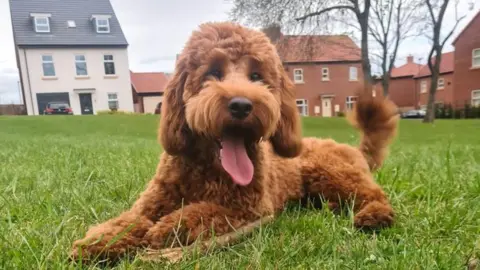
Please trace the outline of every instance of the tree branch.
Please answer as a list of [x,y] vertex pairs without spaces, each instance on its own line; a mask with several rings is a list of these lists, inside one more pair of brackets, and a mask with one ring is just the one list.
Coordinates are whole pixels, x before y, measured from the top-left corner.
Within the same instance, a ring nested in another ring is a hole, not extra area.
[[335,6],[327,8],[324,9],[316,12],[310,13],[306,15],[302,16],[298,18],[295,18],[296,21],[302,22],[306,20],[308,18],[322,15],[323,14],[333,10],[339,10],[344,9],[351,10],[355,12],[355,10],[353,7],[344,5],[342,6]]

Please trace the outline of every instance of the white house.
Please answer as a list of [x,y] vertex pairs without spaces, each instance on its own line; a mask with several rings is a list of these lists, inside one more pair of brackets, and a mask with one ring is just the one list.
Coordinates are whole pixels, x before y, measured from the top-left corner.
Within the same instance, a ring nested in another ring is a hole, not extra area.
[[20,75],[24,103],[27,109],[28,115],[40,115],[44,113],[49,102],[65,102],[69,104],[74,114],[94,114],[99,111],[113,109],[134,112],[128,56],[128,44],[109,0],[10,0],[10,6],[18,68]]

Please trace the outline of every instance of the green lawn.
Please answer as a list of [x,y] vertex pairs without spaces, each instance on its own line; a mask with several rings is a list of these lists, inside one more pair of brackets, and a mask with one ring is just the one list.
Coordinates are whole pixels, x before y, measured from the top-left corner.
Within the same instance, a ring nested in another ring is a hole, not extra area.
[[[480,255],[480,121],[438,121],[433,125],[425,125],[416,120],[402,120],[399,137],[391,148],[391,153],[385,165],[376,175],[376,179],[385,188],[397,213],[397,221],[394,227],[377,234],[369,234],[356,231],[352,226],[351,216],[334,216],[327,210],[309,210],[296,208],[295,203],[272,224],[266,226],[240,243],[227,249],[217,250],[205,256],[187,259],[171,269],[193,269],[198,265],[204,269],[463,269],[469,258]],[[89,225],[111,218],[130,206],[154,173],[161,149],[156,140],[157,116],[105,116],[84,117],[0,117],[0,269],[56,269],[75,268],[68,263],[67,256],[73,241],[83,236]],[[332,137],[340,141],[356,144],[359,136],[343,119],[311,119],[304,119],[304,134],[309,136]],[[119,269],[162,269],[163,265],[135,261],[124,261],[115,267]]]

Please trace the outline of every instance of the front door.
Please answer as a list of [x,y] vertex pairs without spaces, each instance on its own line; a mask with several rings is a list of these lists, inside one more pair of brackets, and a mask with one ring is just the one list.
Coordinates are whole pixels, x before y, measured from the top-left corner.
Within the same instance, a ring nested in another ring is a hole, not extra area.
[[81,112],[82,115],[86,115],[93,114],[93,109],[91,93],[80,93],[79,96]]
[[331,117],[332,115],[331,99],[329,98],[325,98],[323,99],[322,100],[322,117]]

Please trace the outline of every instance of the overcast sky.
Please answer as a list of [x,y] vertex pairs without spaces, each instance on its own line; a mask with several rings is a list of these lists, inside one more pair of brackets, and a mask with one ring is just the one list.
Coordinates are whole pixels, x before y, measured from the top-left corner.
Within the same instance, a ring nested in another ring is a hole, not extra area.
[[[175,55],[179,53],[190,34],[200,23],[211,21],[222,21],[228,19],[228,12],[231,7],[226,0],[181,0],[169,1],[159,0],[111,0],[127,39],[130,45],[129,50],[130,69],[137,72],[148,71],[163,71],[170,72],[174,69]],[[8,0],[0,0],[0,103],[19,102],[18,85],[18,75],[15,57]],[[423,62],[428,55],[429,45],[427,39],[419,39],[407,42],[401,48],[397,64],[403,64],[408,54],[412,53],[416,58],[423,57]],[[459,0],[463,3],[460,8],[460,14],[467,14],[467,17],[453,36],[454,38],[480,8],[480,0]],[[447,25],[452,25],[454,18],[452,8],[446,14]],[[468,11],[468,2],[475,2],[474,10]],[[451,51],[453,48],[448,41],[444,51]]]

